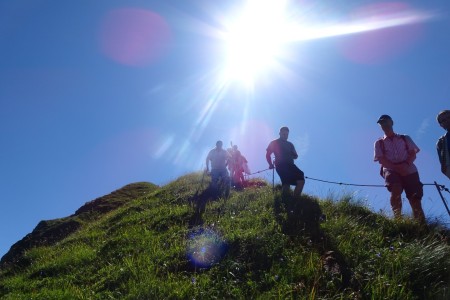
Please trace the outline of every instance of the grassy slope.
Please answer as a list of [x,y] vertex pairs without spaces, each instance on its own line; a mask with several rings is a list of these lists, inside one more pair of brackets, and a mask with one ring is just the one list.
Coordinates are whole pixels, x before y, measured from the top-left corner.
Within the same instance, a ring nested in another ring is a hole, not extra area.
[[202,185],[201,174],[189,174],[159,189],[84,223],[80,229],[55,245],[36,247],[26,252],[25,260],[29,263],[23,267],[7,268],[0,271],[0,299],[195,299],[234,298],[317,299],[450,299],[450,248],[447,234],[434,225],[426,230],[408,220],[394,222],[372,212],[350,197],[337,200],[319,200],[305,195],[301,202],[281,198],[280,192],[272,193],[271,187],[248,188],[244,191],[232,191],[229,198],[208,202],[204,213],[196,207],[197,201],[206,195],[207,179]]

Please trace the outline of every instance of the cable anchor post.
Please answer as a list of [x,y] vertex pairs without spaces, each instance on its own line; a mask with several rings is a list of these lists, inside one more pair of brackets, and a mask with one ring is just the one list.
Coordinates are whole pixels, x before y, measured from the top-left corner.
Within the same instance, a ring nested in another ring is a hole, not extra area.
[[441,189],[441,187],[435,180],[434,183],[436,187],[436,189],[437,189],[442,201],[443,202],[448,214],[449,214],[450,217],[450,211],[448,206],[442,194]]

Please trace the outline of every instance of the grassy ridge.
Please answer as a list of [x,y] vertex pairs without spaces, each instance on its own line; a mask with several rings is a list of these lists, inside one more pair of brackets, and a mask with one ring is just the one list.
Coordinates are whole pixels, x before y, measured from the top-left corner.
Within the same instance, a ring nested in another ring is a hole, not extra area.
[[410,220],[393,221],[371,211],[349,196],[338,200],[328,199],[319,200],[309,196],[303,196],[301,201],[282,196],[267,186],[249,188],[242,191],[232,191],[229,198],[208,201],[207,179],[196,173],[184,176],[169,184],[137,198],[111,211],[103,212],[83,223],[80,229],[54,245],[36,247],[25,252],[26,266],[0,269],[0,299],[222,299],[227,298],[248,299],[253,298],[270,299],[450,299],[450,248],[447,233],[434,224],[424,229]]

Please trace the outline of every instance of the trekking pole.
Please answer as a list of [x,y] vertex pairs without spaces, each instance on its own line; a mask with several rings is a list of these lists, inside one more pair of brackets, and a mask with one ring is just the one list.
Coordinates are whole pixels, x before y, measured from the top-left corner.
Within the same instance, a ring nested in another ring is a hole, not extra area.
[[206,170],[203,169],[203,165],[202,163],[201,169],[203,174],[202,175],[201,181],[200,183],[200,187],[199,185],[195,194],[195,196],[198,196],[198,193],[201,188],[203,188],[203,184],[206,171]]
[[275,191],[274,184],[274,176],[275,168],[273,168],[272,171],[272,183],[273,193]]
[[434,181],[434,183],[442,200],[444,204],[444,205],[446,208],[447,212],[449,215],[450,217],[450,211],[448,206],[441,192],[441,186],[436,183],[438,182]]

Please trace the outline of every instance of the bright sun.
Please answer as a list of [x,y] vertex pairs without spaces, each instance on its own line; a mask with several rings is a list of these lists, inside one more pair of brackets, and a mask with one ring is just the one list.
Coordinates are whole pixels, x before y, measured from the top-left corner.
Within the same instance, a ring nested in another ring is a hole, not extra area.
[[287,20],[285,16],[285,1],[258,0],[260,1],[248,1],[246,6],[241,13],[228,28],[225,38],[227,47],[227,57],[225,69],[225,76],[227,81],[239,81],[248,86],[252,86],[257,75],[274,67],[281,55],[283,46],[286,42],[284,36],[287,26]]
[[393,27],[425,21],[433,17],[434,14],[407,9],[389,11],[390,6],[386,7],[377,14],[371,11],[366,16],[359,19],[351,19],[346,22],[338,22],[332,23],[328,21],[313,24],[306,21],[305,15],[295,16],[295,11],[291,11],[293,7],[288,8],[289,0],[247,0],[244,6],[236,17],[226,22],[225,27],[226,31],[222,35],[226,44],[226,57],[224,69],[222,74],[224,83],[238,81],[242,83],[248,88],[253,88],[257,77],[264,73],[270,72],[281,66],[283,55],[288,44],[308,40],[359,33]]

